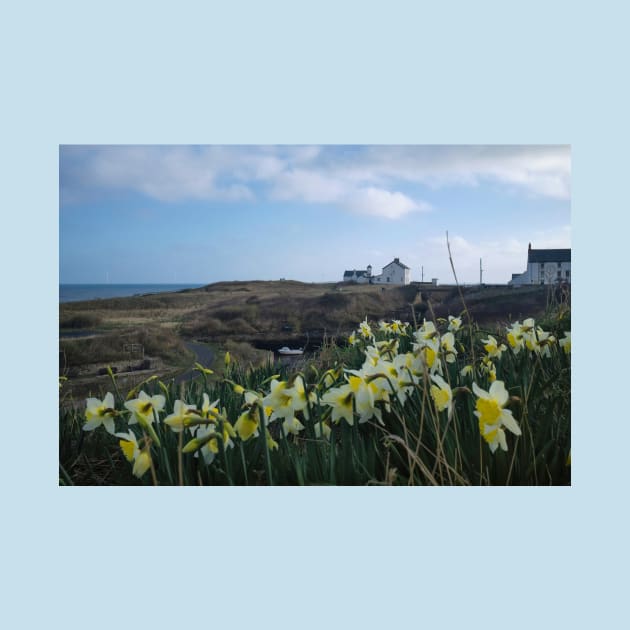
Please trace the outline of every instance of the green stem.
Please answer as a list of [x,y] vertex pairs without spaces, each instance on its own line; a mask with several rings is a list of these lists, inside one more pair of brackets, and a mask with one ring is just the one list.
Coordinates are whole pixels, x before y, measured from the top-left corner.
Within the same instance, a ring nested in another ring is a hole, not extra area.
[[259,413],[261,430],[260,431],[264,453],[265,462],[265,466],[267,478],[268,485],[273,485],[273,481],[272,476],[270,455],[267,443],[266,429],[266,425],[264,411],[262,407],[263,406],[259,406]]

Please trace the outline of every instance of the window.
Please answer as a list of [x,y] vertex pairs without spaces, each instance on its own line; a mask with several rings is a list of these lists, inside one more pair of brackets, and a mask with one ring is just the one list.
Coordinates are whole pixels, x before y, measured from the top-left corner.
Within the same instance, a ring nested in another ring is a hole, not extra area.
[[558,269],[562,268],[561,267],[561,263],[559,261],[557,264]]
[[565,273],[565,277],[568,278],[570,277],[570,270],[566,270]]
[[557,273],[557,278],[560,279],[561,279],[561,270],[558,270]]

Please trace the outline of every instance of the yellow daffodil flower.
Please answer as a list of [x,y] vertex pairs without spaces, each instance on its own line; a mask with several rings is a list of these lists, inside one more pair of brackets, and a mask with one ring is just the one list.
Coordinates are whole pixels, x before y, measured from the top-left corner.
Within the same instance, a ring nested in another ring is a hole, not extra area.
[[258,430],[260,422],[259,412],[259,408],[257,405],[253,405],[241,413],[234,425],[234,429],[242,441],[246,441],[252,437],[256,437],[258,434]]
[[151,458],[149,448],[140,449],[137,442],[135,435],[132,431],[124,433],[116,433],[115,436],[121,438],[119,444],[125,457],[130,463],[133,462],[132,474],[139,478],[143,476],[151,466]]
[[273,379],[270,384],[270,391],[268,395],[264,397],[262,403],[264,407],[271,407],[273,410],[270,416],[269,421],[271,422],[279,418],[285,419],[294,416],[293,401],[293,397],[287,382]]
[[367,321],[367,317],[363,322],[360,323],[359,328],[359,333],[366,339],[372,338],[373,334],[370,326]]
[[117,413],[115,407],[114,395],[108,392],[102,401],[96,398],[88,398],[86,401],[86,410],[85,414],[86,420],[82,430],[89,431],[93,430],[102,424],[111,435],[115,434],[115,428],[114,417]]
[[165,396],[160,394],[152,396],[148,396],[143,390],[136,399],[126,401],[124,404],[127,409],[132,412],[129,424],[139,423],[143,426],[153,423],[153,421],[158,419],[158,412],[163,410],[166,401]]
[[432,342],[437,339],[439,340],[439,334],[433,322],[424,320],[423,325],[419,329],[414,332],[414,336],[416,343],[420,348],[428,343]]
[[565,332],[563,337],[559,342],[560,347],[561,347],[566,354],[570,354],[571,352],[571,332]]
[[124,403],[126,408],[131,412],[131,416],[128,422],[129,426],[138,422],[142,428],[147,431],[156,444],[160,446],[160,441],[152,425],[154,420],[158,421],[158,414],[164,407],[166,399],[164,395],[160,395],[149,396],[142,390],[137,399],[129,400]]
[[285,433],[285,435],[293,434],[294,435],[298,435],[300,431],[304,430],[304,426],[295,416],[291,418],[285,418],[282,426]]
[[331,417],[332,421],[336,423],[343,419],[350,425],[354,424],[353,407],[353,393],[348,385],[344,385],[339,387],[329,389],[321,398],[321,402],[325,405],[332,407],[332,413]]
[[458,353],[455,347],[455,340],[454,336],[452,332],[447,332],[441,337],[440,342],[440,346],[445,355],[445,359],[447,363],[453,363],[456,361],[456,357]]
[[222,437],[224,450],[235,446],[229,434],[234,431],[229,423],[224,422],[222,435],[218,433],[218,429],[216,425],[211,423],[205,426],[200,426],[196,432],[196,444],[201,446],[195,453],[195,458],[201,453],[206,464],[211,464],[215,457],[220,452],[219,439],[214,436],[218,434]]
[[477,397],[475,414],[479,420],[479,427],[481,435],[488,444],[492,452],[496,451],[497,447],[501,446],[502,450],[507,451],[507,444],[503,426],[516,435],[521,435],[521,431],[510,410],[503,408],[510,397],[502,381],[494,381],[487,392],[479,387],[473,381],[472,388],[474,393]]
[[517,321],[511,327],[507,328],[507,339],[510,346],[516,355],[525,347],[524,334],[523,326]]
[[175,401],[173,413],[167,416],[164,420],[164,424],[168,425],[174,432],[181,432],[186,427],[190,425],[191,418],[200,418],[199,412],[194,405],[189,405],[178,399]]
[[454,317],[449,315],[448,318],[448,330],[452,332],[456,332],[461,328],[462,322],[461,318],[457,317]]
[[293,380],[291,387],[286,390],[286,392],[291,398],[291,406],[294,412],[301,411],[307,420],[309,417],[309,405],[313,405],[317,399],[316,392],[312,389],[308,394],[302,376],[298,375]]
[[432,375],[431,378],[434,384],[430,388],[430,393],[433,400],[438,411],[447,411],[449,417],[453,414],[453,397],[451,387],[443,378],[438,375]]
[[487,339],[482,339],[482,343],[484,343],[484,348],[490,358],[500,359],[503,352],[508,348],[503,344],[498,344],[497,340],[493,336],[489,335]]

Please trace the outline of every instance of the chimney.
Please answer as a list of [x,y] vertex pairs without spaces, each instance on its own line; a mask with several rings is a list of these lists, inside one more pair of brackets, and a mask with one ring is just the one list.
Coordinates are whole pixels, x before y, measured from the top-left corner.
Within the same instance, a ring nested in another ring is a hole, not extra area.
[[399,259],[397,256],[394,260],[395,263],[399,263]]
[[528,246],[528,251],[531,250],[531,241]]

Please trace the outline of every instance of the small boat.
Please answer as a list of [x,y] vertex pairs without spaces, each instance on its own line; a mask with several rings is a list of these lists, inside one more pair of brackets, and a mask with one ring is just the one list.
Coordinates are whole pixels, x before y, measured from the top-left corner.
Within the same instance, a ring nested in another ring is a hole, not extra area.
[[278,353],[282,355],[299,355],[303,354],[304,350],[302,348],[296,349],[292,349],[286,346],[283,347],[277,350]]

